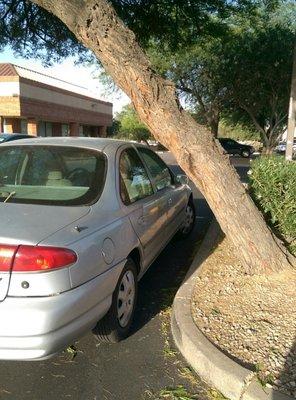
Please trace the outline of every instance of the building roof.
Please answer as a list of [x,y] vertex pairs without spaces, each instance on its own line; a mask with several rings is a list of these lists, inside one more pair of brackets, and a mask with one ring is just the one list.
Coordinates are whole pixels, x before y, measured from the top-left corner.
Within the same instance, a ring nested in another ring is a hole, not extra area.
[[93,98],[101,101],[99,97],[95,93],[91,92],[88,88],[68,82],[50,75],[40,72],[35,71],[31,69],[14,64],[10,63],[0,63],[0,76],[18,76],[22,78],[41,83],[61,89],[74,93]]
[[13,65],[13,64],[4,63],[0,63],[0,76],[17,76],[17,73]]

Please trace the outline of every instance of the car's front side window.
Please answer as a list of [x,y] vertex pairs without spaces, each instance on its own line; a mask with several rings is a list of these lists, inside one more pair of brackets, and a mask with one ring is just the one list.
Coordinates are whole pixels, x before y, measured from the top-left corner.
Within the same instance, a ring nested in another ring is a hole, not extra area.
[[170,171],[166,164],[152,151],[141,146],[138,150],[143,158],[155,183],[155,185],[158,191],[164,189],[172,184],[172,179]]
[[147,173],[143,164],[138,155],[134,149],[129,148],[123,151],[120,158],[120,193],[122,201],[126,204],[130,204],[153,194],[153,188]]

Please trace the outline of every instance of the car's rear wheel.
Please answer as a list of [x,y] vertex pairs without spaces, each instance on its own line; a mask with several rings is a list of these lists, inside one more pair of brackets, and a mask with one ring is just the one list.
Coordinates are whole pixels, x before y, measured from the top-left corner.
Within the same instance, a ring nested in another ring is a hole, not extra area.
[[247,149],[243,150],[242,149],[241,156],[245,158],[249,158],[251,154],[250,151],[251,150],[245,150]]
[[103,319],[99,321],[93,331],[96,337],[101,341],[106,342],[116,343],[127,337],[133,320],[137,297],[137,269],[134,261],[129,257],[121,274],[112,298],[112,304],[108,312]]
[[177,234],[179,238],[186,238],[192,231],[194,227],[196,215],[195,213],[195,209],[192,198],[190,199],[187,205],[185,212],[185,217],[183,225],[182,225]]

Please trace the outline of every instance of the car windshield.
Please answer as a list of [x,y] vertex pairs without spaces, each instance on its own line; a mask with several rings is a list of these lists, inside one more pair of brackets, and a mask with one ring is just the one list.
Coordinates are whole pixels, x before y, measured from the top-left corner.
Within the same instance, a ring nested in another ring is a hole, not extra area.
[[63,205],[85,205],[93,202],[98,199],[104,185],[106,164],[105,157],[101,152],[85,149],[72,147],[50,146],[36,146],[13,146],[5,147],[0,149],[0,201],[7,202],[38,204]]

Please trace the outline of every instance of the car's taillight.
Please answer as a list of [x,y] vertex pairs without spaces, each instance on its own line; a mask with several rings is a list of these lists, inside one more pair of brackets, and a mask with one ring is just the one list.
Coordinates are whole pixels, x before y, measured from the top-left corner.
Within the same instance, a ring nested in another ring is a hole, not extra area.
[[17,246],[3,245],[0,244],[0,270],[1,272],[5,271],[10,271],[14,258],[17,248]]
[[62,248],[39,246],[32,246],[24,245],[16,246],[0,245],[0,271],[9,271],[11,268],[13,272],[18,271],[26,272],[39,271],[45,271],[65,267],[77,261],[77,254],[71,250]]

